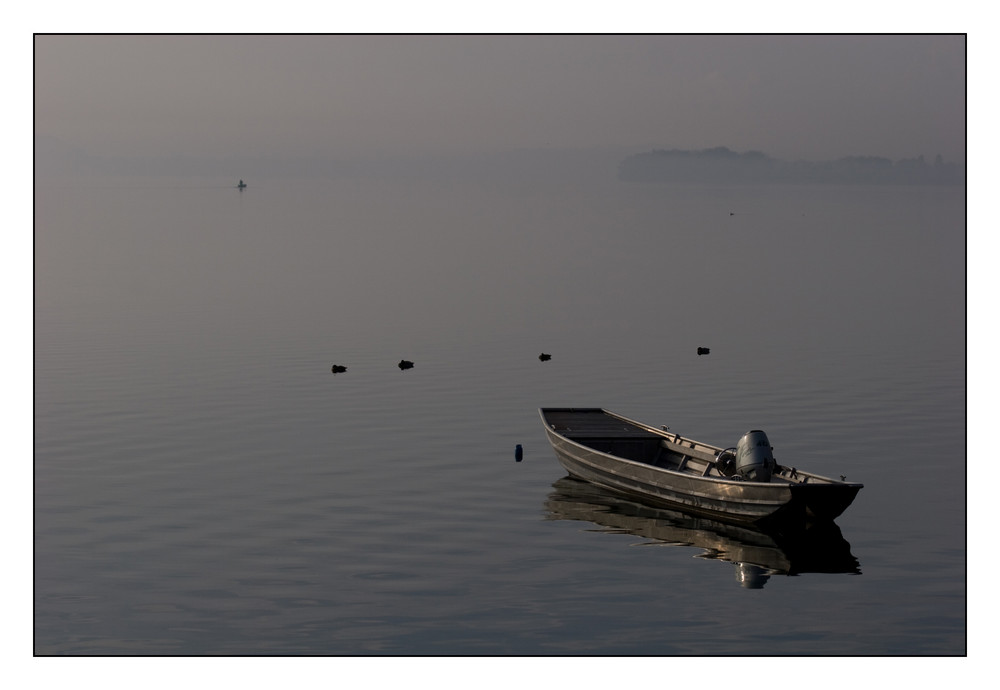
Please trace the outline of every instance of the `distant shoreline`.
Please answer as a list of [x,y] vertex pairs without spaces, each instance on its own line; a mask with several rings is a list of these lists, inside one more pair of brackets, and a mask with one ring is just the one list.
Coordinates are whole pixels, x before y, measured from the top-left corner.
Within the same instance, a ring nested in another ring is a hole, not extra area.
[[652,151],[628,156],[619,164],[618,179],[627,182],[666,183],[673,182],[854,184],[935,185],[961,185],[965,183],[964,169],[953,163],[945,163],[939,154],[930,164],[922,156],[893,162],[887,158],[871,156],[851,156],[822,162],[782,161],[757,151],[738,153],[724,147],[694,151],[677,149]]
[[81,150],[49,137],[35,135],[34,175],[96,175],[139,177],[217,177],[223,179],[327,178],[344,179],[477,180],[489,184],[511,179],[523,183],[557,180],[562,182],[616,179],[626,183],[732,184],[871,184],[964,186],[966,165],[946,162],[939,155],[928,161],[922,156],[894,161],[876,156],[850,156],[828,161],[783,161],[758,151],[739,153],[723,147],[698,150],[660,149],[636,153],[637,147],[586,149],[525,149],[455,153],[433,153],[346,157],[327,155],[300,156],[236,154],[228,155],[115,156]]

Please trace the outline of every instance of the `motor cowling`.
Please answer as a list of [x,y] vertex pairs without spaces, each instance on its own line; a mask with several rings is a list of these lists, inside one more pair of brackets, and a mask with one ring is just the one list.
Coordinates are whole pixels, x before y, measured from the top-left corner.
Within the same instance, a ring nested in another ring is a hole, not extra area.
[[750,430],[739,441],[736,448],[736,473],[746,481],[769,482],[776,464],[772,452],[772,448],[765,433],[760,430]]

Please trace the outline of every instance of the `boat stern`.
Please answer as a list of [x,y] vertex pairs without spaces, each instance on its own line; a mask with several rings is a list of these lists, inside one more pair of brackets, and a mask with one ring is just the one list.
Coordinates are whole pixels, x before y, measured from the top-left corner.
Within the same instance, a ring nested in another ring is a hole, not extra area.
[[831,483],[829,484],[804,484],[791,487],[792,497],[792,502],[801,507],[807,519],[814,521],[832,521],[843,513],[853,502],[863,485],[854,483]]

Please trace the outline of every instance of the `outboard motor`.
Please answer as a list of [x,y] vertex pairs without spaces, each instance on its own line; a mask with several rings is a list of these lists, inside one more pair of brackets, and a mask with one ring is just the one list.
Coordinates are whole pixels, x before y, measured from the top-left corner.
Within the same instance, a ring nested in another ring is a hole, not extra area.
[[760,430],[750,430],[739,441],[736,448],[736,471],[744,480],[762,482],[769,482],[776,464],[772,454],[772,448],[765,433]]
[[716,458],[716,466],[719,473],[723,476],[729,478],[733,477],[736,473],[736,447],[731,447],[720,452]]

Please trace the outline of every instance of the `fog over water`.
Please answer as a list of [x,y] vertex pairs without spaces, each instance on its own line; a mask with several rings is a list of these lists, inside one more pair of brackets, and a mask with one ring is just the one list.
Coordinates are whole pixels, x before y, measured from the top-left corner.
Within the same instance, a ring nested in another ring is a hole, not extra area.
[[[502,324],[514,315],[497,312],[496,296],[517,300],[517,319],[532,318],[545,301],[576,299],[544,286],[538,230],[552,221],[594,236],[596,244],[569,241],[560,250],[584,272],[638,260],[633,285],[594,291],[595,308],[610,308],[610,300],[649,293],[656,259],[634,254],[645,238],[617,216],[593,216],[570,199],[579,188],[613,182],[625,157],[657,148],[758,150],[782,160],[824,161],[849,156],[878,156],[894,161],[921,156],[965,163],[965,38],[957,36],[40,36],[35,40],[35,128],[38,175],[126,176],[136,186],[155,175],[250,180],[253,190],[267,180],[338,179],[337,194],[372,180],[410,183],[382,195],[366,184],[367,205],[332,207],[310,221],[340,234],[337,256],[313,257],[314,267],[279,264],[284,238],[261,239],[262,244],[221,244],[204,258],[206,275],[226,284],[235,263],[218,260],[224,255],[266,258],[274,280],[308,281],[310,275],[336,275],[338,295],[377,269],[379,289],[351,290],[352,304],[340,304],[341,314],[357,308],[434,327],[436,316],[462,307],[470,319]],[[697,290],[713,308],[684,315],[727,327],[749,317],[738,286],[747,279],[772,287],[787,318],[807,309],[792,290],[795,272],[829,272],[831,276],[865,270],[870,256],[844,256],[840,244],[818,229],[808,241],[816,241],[808,265],[778,265],[768,249],[725,235],[719,237],[719,254],[699,268],[710,272],[741,256],[732,279],[701,282]],[[484,189],[546,184],[545,190],[526,194],[539,213],[513,226],[505,209],[483,204],[475,189],[459,197],[445,213],[469,227],[459,240],[435,241],[433,223],[426,233],[404,231],[405,226],[420,227],[425,218],[405,216],[428,185],[451,184],[478,180]],[[792,210],[721,208],[764,226]],[[141,271],[172,271],[176,257],[155,254]],[[121,244],[79,249],[113,262]],[[279,218],[289,210],[276,203],[257,211]],[[887,286],[881,295],[865,295],[864,305],[879,304],[895,287]],[[435,307],[417,313],[399,294]],[[549,198],[552,182],[562,183],[563,201]],[[352,233],[362,223],[387,229]],[[871,320],[862,304],[857,318]],[[637,187],[628,194],[657,194]]]
[[578,149],[617,147],[703,148],[723,145],[742,150],[761,150],[781,158],[815,160],[851,155],[876,155],[896,159],[921,155],[965,162],[965,39],[961,36],[286,36],[38,36],[35,43],[35,132],[89,153],[126,157],[322,157],[353,160],[420,154],[434,155],[545,148]]
[[[966,44],[964,36],[40,36],[35,37],[33,568],[33,651],[45,655],[964,655],[970,650],[966,481],[972,475],[967,444],[967,213],[964,181],[924,184],[740,180],[700,170],[695,180],[629,179],[621,164],[653,151],[727,149],[818,165],[848,157],[966,166]],[[600,406],[725,447],[749,428],[765,428],[781,461],[866,484],[829,541],[847,556],[836,567],[788,568],[789,549],[675,515],[657,514],[567,482],[543,436],[538,406]],[[753,549],[768,555],[762,589],[740,586]]]

